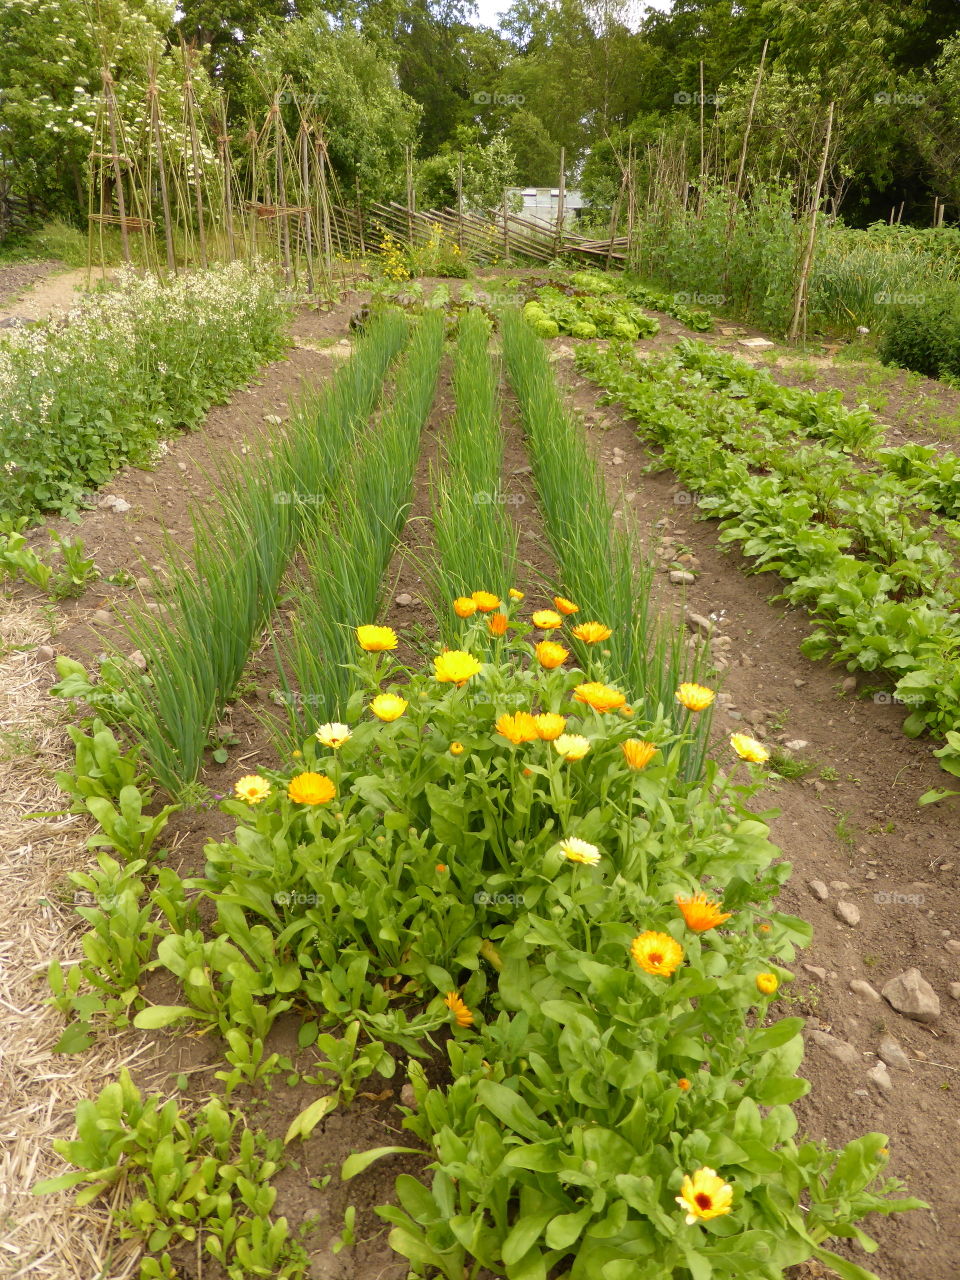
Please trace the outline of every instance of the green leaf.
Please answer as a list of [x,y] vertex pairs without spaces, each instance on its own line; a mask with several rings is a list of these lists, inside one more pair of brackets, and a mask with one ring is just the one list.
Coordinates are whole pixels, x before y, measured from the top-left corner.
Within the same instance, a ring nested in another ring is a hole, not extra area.
[[355,1153],[346,1159],[341,1168],[341,1180],[346,1181],[365,1171],[374,1162],[384,1157],[394,1154],[416,1154],[422,1156],[426,1153],[419,1149],[396,1146],[385,1146],[370,1149],[364,1152]]
[[578,1212],[558,1216],[552,1220],[546,1230],[545,1239],[548,1248],[558,1250],[566,1250],[578,1239],[593,1216],[593,1208],[588,1204]]
[[196,1011],[184,1006],[151,1006],[140,1011],[135,1015],[133,1023],[136,1028],[146,1030],[155,1030],[160,1029],[187,1018],[203,1019],[203,1015]]
[[285,1135],[284,1142],[289,1143],[296,1138],[306,1139],[321,1120],[335,1109],[339,1102],[339,1092],[337,1091],[316,1100],[296,1117],[290,1124]]

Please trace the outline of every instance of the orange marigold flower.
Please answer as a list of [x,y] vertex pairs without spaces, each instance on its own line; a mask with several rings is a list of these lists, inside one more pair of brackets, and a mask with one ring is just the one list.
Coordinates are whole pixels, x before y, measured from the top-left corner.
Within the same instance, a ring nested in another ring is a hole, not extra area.
[[356,628],[356,637],[361,647],[368,652],[382,652],[396,649],[398,641],[395,631],[391,627],[370,625],[363,625]]
[[687,1078],[679,1078],[677,1081],[678,1088],[685,1092],[690,1090],[691,1084]]
[[610,628],[596,621],[589,621],[580,624],[573,628],[571,634],[577,639],[584,643],[592,645],[604,641],[613,634]]
[[574,693],[574,699],[579,702],[588,705],[598,712],[603,713],[617,710],[624,706],[626,701],[625,696],[616,690],[599,682],[589,682],[576,686]]
[[470,597],[460,597],[453,601],[453,608],[456,615],[462,619],[466,619],[477,612],[477,603]]
[[543,713],[534,717],[538,735],[543,741],[552,741],[558,738],[564,731],[566,724],[566,717],[553,713]]
[[690,896],[677,895],[675,900],[684,918],[687,927],[696,932],[704,932],[721,924],[731,917],[733,913],[723,913],[721,904],[709,899],[703,891]]
[[769,972],[765,972],[757,975],[755,981],[758,990],[762,995],[771,996],[775,994],[779,987],[779,980],[776,974]]
[[457,992],[451,991],[445,996],[444,1003],[452,1012],[458,1025],[464,1028],[474,1025],[474,1016]]
[[472,594],[472,598],[479,610],[485,613],[492,612],[500,607],[501,602],[498,596],[488,592],[482,591],[477,591]]
[[442,863],[438,863],[435,869],[437,873],[445,873],[448,869],[447,865]]
[[767,933],[771,931],[771,925],[768,923],[761,923],[758,927],[761,932]]
[[549,630],[557,628],[562,625],[562,618],[559,613],[549,610],[540,610],[535,612],[530,616],[534,626],[542,630]]
[[523,711],[501,715],[496,722],[496,731],[515,745],[537,740],[539,735],[536,721],[531,714]]
[[333,782],[324,775],[312,772],[305,772],[292,778],[288,786],[288,795],[291,800],[297,803],[311,805],[321,805],[329,802],[335,796],[335,788]]
[[554,596],[553,602],[558,612],[565,616],[569,616],[579,611],[579,606],[568,599],[561,596]]
[[481,663],[472,655],[464,651],[452,650],[447,650],[434,658],[435,676],[439,682],[449,682],[461,686],[469,679],[481,671]]
[[683,950],[679,943],[668,934],[648,930],[634,938],[630,950],[632,958],[643,969],[652,975],[668,977],[674,972],[683,960]]
[[569,656],[569,651],[562,645],[556,642],[545,640],[536,644],[534,650],[537,661],[545,669],[552,670],[562,665]]
[[487,621],[488,629],[491,635],[497,637],[501,637],[506,633],[508,625],[508,616],[502,612],[497,612],[490,615]]
[[715,698],[715,692],[704,686],[694,683],[682,683],[676,692],[675,696],[678,702],[690,711],[697,712],[703,711],[711,705]]
[[656,745],[641,739],[630,739],[621,743],[621,749],[629,769],[636,771],[644,769],[650,762],[656,754],[658,749]]

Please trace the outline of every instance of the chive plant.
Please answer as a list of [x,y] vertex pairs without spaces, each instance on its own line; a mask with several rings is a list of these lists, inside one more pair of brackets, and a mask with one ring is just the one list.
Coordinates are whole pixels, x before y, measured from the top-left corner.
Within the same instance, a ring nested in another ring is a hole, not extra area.
[[[651,719],[673,706],[678,683],[699,676],[704,665],[703,655],[690,656],[683,626],[662,621],[651,601],[654,567],[645,559],[629,529],[618,526],[600,468],[590,453],[583,429],[566,410],[542,343],[518,311],[507,311],[500,316],[505,360],[511,385],[518,401],[546,531],[558,567],[560,592],[578,603],[581,618],[598,620],[613,628],[609,642],[611,674],[631,691],[631,697]],[[686,762],[689,777],[699,773],[709,730],[708,714],[696,719],[696,738]]]
[[[434,586],[441,627],[450,627],[450,600],[480,588],[504,598],[512,581],[517,550],[517,529],[504,507],[505,496],[501,491],[504,445],[499,394],[499,369],[488,352],[489,323],[478,309],[463,315],[454,359],[453,380],[456,408],[445,445],[443,467],[431,476],[434,538],[437,553]],[[452,630],[444,638],[453,641],[460,632]]]
[[298,743],[324,721],[343,715],[354,683],[351,668],[357,656],[353,628],[375,620],[382,602],[382,581],[405,522],[410,503],[422,429],[435,397],[444,337],[443,312],[427,312],[418,323],[405,362],[396,376],[393,403],[367,436],[344,479],[335,508],[325,512],[303,546],[304,566],[293,582],[295,610],[288,633],[275,641],[291,740]]
[[368,330],[350,361],[324,390],[307,394],[292,415],[286,437],[252,464],[236,462],[220,470],[209,504],[193,514],[193,547],[185,552],[170,541],[166,549],[166,572],[156,576],[157,594],[165,598],[162,616],[135,608],[126,629],[146,660],[147,678],[124,690],[134,703],[130,727],[141,740],[156,779],[174,795],[195,779],[212,729],[241,676],[254,643],[276,606],[281,580],[296,547],[322,519],[322,511],[358,429],[372,413],[388,367],[408,339],[408,323],[399,313],[388,313]]

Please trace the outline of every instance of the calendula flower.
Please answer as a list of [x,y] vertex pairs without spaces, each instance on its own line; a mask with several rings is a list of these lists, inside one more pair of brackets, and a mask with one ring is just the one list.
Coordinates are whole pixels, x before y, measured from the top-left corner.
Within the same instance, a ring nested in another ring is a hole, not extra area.
[[610,628],[596,621],[589,621],[580,624],[573,628],[571,633],[574,637],[582,642],[590,645],[602,642],[610,637],[612,633]]
[[497,611],[489,616],[487,622],[488,629],[491,635],[497,637],[501,637],[506,633],[508,625],[508,618],[506,614]]
[[372,699],[369,706],[374,715],[382,721],[388,723],[394,721],[403,715],[408,705],[408,701],[398,695],[387,693],[381,693]]
[[501,602],[498,596],[488,592],[482,591],[477,591],[472,594],[472,598],[479,610],[485,613],[492,612],[500,607]]
[[771,927],[769,923],[761,923],[758,927],[760,932],[767,933],[771,932]]
[[464,750],[463,744],[458,741],[450,743],[449,750],[451,755],[458,756],[462,754]]
[[445,996],[444,1003],[452,1012],[458,1025],[465,1028],[474,1025],[474,1016],[457,992],[451,991]]
[[469,679],[481,671],[481,664],[474,656],[467,652],[455,650],[447,650],[434,658],[435,676],[439,682],[449,682],[461,686]]
[[460,597],[453,601],[453,608],[457,616],[463,619],[470,617],[477,612],[477,603],[470,597]]
[[630,739],[621,743],[621,750],[630,769],[636,771],[644,769],[650,762],[656,754],[658,749],[655,744],[640,739]]
[[625,705],[626,700],[624,695],[616,690],[599,682],[590,682],[576,686],[574,690],[574,700],[587,705],[600,713],[605,713],[619,709]]
[[509,588],[508,594],[510,599],[515,602],[521,602],[525,597],[525,593],[514,588]]
[[600,862],[601,855],[599,849],[594,845],[575,837],[570,837],[561,842],[559,847],[565,858],[569,861],[592,866]]
[[496,731],[515,745],[537,740],[539,735],[536,721],[532,715],[523,711],[515,713],[501,715],[496,722]]
[[335,788],[333,782],[324,775],[312,772],[305,772],[292,778],[289,783],[287,793],[290,799],[297,803],[309,805],[321,805],[329,802],[335,796]]
[[698,1221],[706,1221],[731,1212],[733,1192],[732,1187],[723,1181],[714,1170],[708,1167],[702,1167],[689,1176],[684,1177],[680,1195],[676,1197],[677,1203],[686,1210],[686,1225],[693,1225]]
[[675,696],[678,702],[690,711],[699,712],[704,710],[711,705],[715,697],[714,691],[696,683],[682,683],[676,692]]
[[542,630],[549,630],[557,628],[562,625],[562,618],[559,613],[549,610],[540,610],[535,612],[530,616],[534,626]]
[[534,717],[538,735],[541,740],[548,741],[554,741],[563,733],[566,725],[566,717],[552,713],[543,713]]
[[536,644],[534,648],[535,656],[540,666],[548,670],[552,670],[562,665],[569,655],[569,651],[562,645],[556,642],[544,640]]
[[757,764],[763,764],[769,759],[770,751],[758,741],[747,735],[735,732],[730,738],[730,744],[735,752],[741,759]]
[[438,863],[435,869],[437,873],[442,874],[447,872],[448,868],[446,864]]
[[634,714],[634,708],[628,705],[625,705],[620,708],[618,714],[622,717],[620,718],[628,719],[632,718]]
[[691,1084],[687,1078],[679,1078],[677,1081],[677,1086],[680,1090],[685,1092],[690,1090]]
[[356,635],[361,648],[368,652],[382,652],[396,649],[398,641],[395,631],[391,627],[371,625],[363,625],[356,628]]
[[779,980],[776,974],[769,972],[764,972],[757,975],[755,981],[757,989],[762,995],[771,996],[777,992],[779,985]]
[[668,934],[648,930],[634,938],[630,950],[632,958],[643,969],[652,975],[668,977],[674,972],[683,960],[683,950],[679,943]]
[[559,755],[568,762],[577,761],[583,758],[590,749],[590,742],[585,736],[562,734],[554,742],[554,748]]
[[270,794],[271,788],[269,781],[259,775],[245,775],[234,784],[234,793],[236,797],[250,804],[258,804]]
[[337,722],[329,722],[319,727],[316,731],[315,736],[321,744],[335,750],[349,740],[352,735],[347,725]]
[[558,596],[554,596],[553,602],[558,612],[565,616],[569,616],[579,611],[579,606],[564,597]]
[[705,893],[699,892],[689,897],[677,895],[675,900],[684,918],[687,927],[696,932],[704,932],[721,924],[731,917],[733,913],[723,913],[721,904],[709,899]]

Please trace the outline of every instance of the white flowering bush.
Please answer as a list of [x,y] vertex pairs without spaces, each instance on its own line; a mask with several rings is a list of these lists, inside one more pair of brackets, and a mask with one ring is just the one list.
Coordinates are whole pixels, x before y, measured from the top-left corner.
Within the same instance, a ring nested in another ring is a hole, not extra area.
[[68,511],[125,463],[143,464],[153,458],[162,437],[197,424],[208,407],[251,376],[261,362],[280,354],[291,309],[268,274],[240,263],[186,274],[167,284],[151,275],[120,274],[115,288],[91,295],[69,313],[65,327],[51,321],[20,332],[0,350],[0,516],[32,515],[41,511]]

